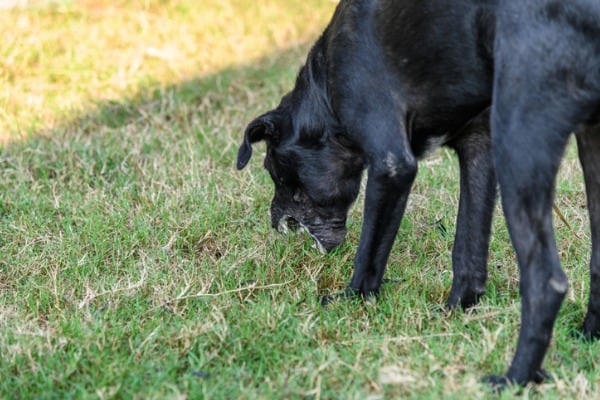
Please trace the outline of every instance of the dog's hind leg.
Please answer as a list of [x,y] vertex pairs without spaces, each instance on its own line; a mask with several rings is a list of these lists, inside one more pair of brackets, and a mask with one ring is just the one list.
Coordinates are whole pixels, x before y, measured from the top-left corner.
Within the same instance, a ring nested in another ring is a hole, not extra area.
[[495,170],[500,186],[502,205],[511,239],[520,269],[521,325],[516,352],[505,377],[490,379],[493,384],[513,383],[522,384],[540,380],[543,375],[541,366],[551,339],[554,322],[568,288],[568,280],[561,267],[553,231],[552,212],[556,175],[570,134],[580,122],[583,105],[571,96],[568,87],[547,85],[548,76],[539,74],[535,69],[521,68],[526,62],[520,64],[513,51],[502,54],[496,61],[496,72],[491,123]]
[[521,325],[516,353],[505,378],[493,378],[492,383],[499,384],[508,382],[522,384],[540,380],[541,366],[551,338],[554,322],[568,287],[567,277],[561,268],[552,225],[552,208],[556,173],[569,135],[569,130],[564,131],[562,127],[551,126],[545,113],[529,113],[530,107],[522,104],[509,110],[502,108],[503,102],[498,100],[500,111],[495,110],[492,119],[493,143],[496,171],[500,185],[502,204],[512,242],[515,249],[520,270],[521,316]]
[[[567,278],[560,265],[552,224],[552,210],[556,174],[570,134],[597,116],[600,91],[598,69],[600,55],[597,43],[597,27],[588,21],[596,21],[600,7],[593,2],[569,2],[568,6],[559,2],[531,1],[513,2],[499,2],[494,49],[494,78],[491,126],[495,171],[499,181],[502,204],[512,242],[516,252],[521,275],[521,325],[516,352],[505,378],[491,378],[492,383],[500,384],[510,382],[521,384],[539,380],[542,376],[541,368],[551,337],[556,316],[568,289]],[[586,167],[590,172],[599,170],[592,168],[586,153]]]
[[448,307],[453,308],[459,306],[467,308],[475,304],[484,293],[487,277],[487,260],[493,210],[495,202],[497,181],[494,172],[491,148],[489,126],[489,110],[486,110],[467,125],[463,134],[448,144],[457,152],[460,166],[460,197],[455,240],[452,255],[453,277],[452,287],[448,302]]
[[588,208],[590,216],[591,235],[592,243],[592,251],[590,265],[590,291],[589,296],[588,309],[582,329],[584,336],[589,339],[600,337],[600,125],[577,134],[577,140],[579,156],[583,171],[586,187]]

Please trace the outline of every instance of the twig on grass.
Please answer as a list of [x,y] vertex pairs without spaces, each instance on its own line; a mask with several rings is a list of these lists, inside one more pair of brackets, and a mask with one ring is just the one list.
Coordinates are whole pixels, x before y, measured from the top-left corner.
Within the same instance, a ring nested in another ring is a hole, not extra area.
[[285,286],[294,281],[290,280],[282,283],[258,286],[254,282],[246,286],[221,292],[215,293],[199,293],[188,295],[180,295],[173,299],[167,300],[162,304],[162,307],[166,306],[182,301],[197,298],[214,298],[236,293],[242,293],[240,292],[259,290],[270,289]]
[[581,238],[568,222],[556,204],[557,203],[553,203],[553,209],[559,218],[565,225],[569,230],[577,239],[581,240]]

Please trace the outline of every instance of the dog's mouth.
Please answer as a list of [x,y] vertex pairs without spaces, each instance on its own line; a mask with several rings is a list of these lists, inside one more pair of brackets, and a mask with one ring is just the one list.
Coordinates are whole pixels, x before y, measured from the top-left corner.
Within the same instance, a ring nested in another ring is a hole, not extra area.
[[314,241],[314,245],[321,253],[325,254],[328,250],[322,243],[316,235],[311,232],[309,228],[290,215],[283,215],[280,219],[277,225],[277,231],[285,235],[291,232],[307,232],[311,237]]
[[289,215],[285,215],[280,218],[277,227],[277,231],[283,234],[287,234],[291,232],[297,232],[299,229],[304,228],[296,219]]

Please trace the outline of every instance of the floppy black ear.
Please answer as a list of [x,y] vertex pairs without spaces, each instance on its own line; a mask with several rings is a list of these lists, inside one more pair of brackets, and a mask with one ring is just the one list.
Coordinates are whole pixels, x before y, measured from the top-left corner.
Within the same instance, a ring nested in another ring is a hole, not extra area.
[[238,151],[237,162],[237,169],[240,170],[246,166],[252,155],[252,144],[261,141],[268,137],[275,139],[278,135],[277,125],[278,117],[275,111],[271,111],[258,117],[248,125],[245,131],[243,141]]

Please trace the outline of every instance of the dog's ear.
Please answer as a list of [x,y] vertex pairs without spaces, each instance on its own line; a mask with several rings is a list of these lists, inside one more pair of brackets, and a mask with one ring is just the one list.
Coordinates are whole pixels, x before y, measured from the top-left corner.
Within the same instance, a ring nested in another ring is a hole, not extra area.
[[277,140],[279,136],[279,131],[278,127],[280,118],[278,112],[274,110],[260,116],[251,122],[250,122],[245,131],[243,141],[238,151],[237,162],[237,169],[240,170],[246,166],[252,155],[252,144],[265,139],[273,140]]

